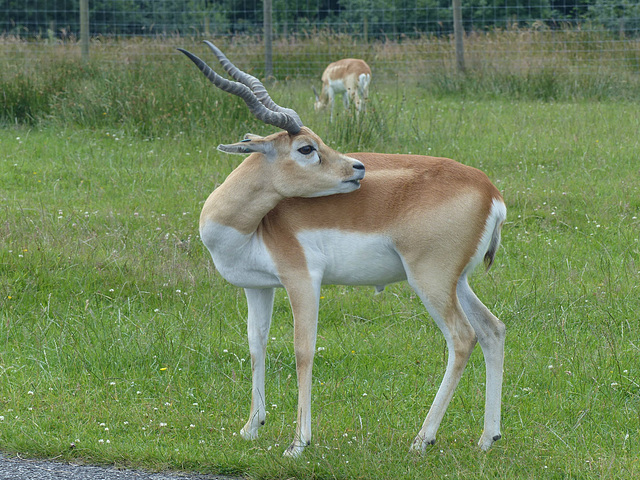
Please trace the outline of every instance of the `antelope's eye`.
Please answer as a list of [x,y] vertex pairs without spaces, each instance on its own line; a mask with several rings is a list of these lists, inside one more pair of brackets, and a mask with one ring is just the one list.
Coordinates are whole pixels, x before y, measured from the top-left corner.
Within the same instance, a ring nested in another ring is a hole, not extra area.
[[315,149],[315,148],[309,145],[306,145],[298,149],[298,152],[304,155],[308,155],[312,153]]

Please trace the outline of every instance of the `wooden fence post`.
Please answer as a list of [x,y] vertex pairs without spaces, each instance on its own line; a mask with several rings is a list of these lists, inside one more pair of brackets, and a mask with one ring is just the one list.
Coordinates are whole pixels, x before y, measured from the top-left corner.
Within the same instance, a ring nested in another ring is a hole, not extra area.
[[273,77],[273,65],[272,42],[272,0],[264,0],[263,12],[264,14],[263,29],[265,48],[265,78],[268,80]]
[[80,0],[79,4],[80,12],[80,32],[81,54],[82,60],[86,62],[89,60],[89,9],[88,0]]
[[464,35],[464,31],[462,23],[461,0],[452,0],[453,13],[454,35],[457,70],[461,73],[465,71],[464,48],[463,41]]

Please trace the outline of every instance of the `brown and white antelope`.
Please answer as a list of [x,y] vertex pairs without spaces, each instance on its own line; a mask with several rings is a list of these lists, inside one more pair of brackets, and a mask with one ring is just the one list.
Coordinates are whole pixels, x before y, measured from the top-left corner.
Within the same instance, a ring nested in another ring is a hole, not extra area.
[[313,88],[316,100],[314,106],[317,111],[331,104],[331,119],[333,116],[336,96],[342,96],[344,107],[348,109],[350,100],[353,100],[357,112],[362,112],[365,108],[365,103],[368,97],[369,86],[371,79],[371,70],[367,63],[360,59],[348,58],[334,62],[327,66],[322,76],[322,91],[319,96],[314,86]]
[[237,69],[213,44],[206,42],[234,82],[223,78],[192,53],[182,50],[216,87],[242,98],[258,119],[283,130],[265,137],[248,134],[240,143],[217,146],[223,152],[249,155],[206,200],[200,218],[200,234],[220,274],[229,282],[245,289],[248,307],[248,339],[252,365],[252,399],[249,417],[240,434],[247,439],[254,439],[265,420],[265,356],[276,287],[286,288],[294,319],[294,347],[299,391],[296,430],[292,444],[284,451],[287,456],[297,457],[311,441],[311,403],[312,367],[316,345],[320,292],[322,284],[371,285],[380,289],[387,284],[407,279],[444,335],[448,349],[448,360],[444,377],[412,449],[422,451],[435,441],[436,433],[476,342],[480,342],[486,363],[486,395],[484,430],[478,444],[485,451],[499,438],[505,326],[481,303],[468,284],[467,277],[480,262],[490,267],[500,241],[500,231],[506,217],[506,207],[500,193],[483,172],[445,158],[414,155],[362,153],[342,154],[329,147],[303,123],[295,111],[276,105],[259,80]]

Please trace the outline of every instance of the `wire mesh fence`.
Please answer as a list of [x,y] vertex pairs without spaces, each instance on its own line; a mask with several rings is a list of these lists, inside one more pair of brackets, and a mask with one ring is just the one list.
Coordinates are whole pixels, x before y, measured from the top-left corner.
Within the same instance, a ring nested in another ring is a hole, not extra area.
[[[268,0],[272,5],[272,32],[275,77],[317,75],[321,66],[340,57],[355,56],[363,58],[385,71],[423,74],[431,69],[455,69],[452,0]],[[519,72],[537,69],[604,71],[613,68],[634,75],[640,73],[640,4],[631,0],[461,0],[461,10],[464,33],[464,54],[468,67],[474,69],[500,68]],[[174,54],[176,46],[189,47],[205,38],[221,43],[243,61],[255,65],[264,61],[264,4],[257,0],[83,0],[88,8],[89,55],[100,53],[102,60],[126,61],[135,57],[154,58]],[[82,0],[3,0],[0,4],[0,40],[4,57],[36,58],[57,51],[79,56]]]

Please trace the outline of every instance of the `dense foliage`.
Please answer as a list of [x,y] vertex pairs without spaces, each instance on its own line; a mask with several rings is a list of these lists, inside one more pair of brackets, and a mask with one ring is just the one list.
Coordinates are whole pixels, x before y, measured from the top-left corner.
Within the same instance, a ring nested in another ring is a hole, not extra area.
[[[274,31],[281,35],[304,33],[321,29],[370,37],[398,37],[431,34],[441,35],[452,32],[451,0],[272,0]],[[92,35],[118,35],[259,33],[262,29],[263,15],[263,2],[258,0],[167,0],[145,1],[123,0],[91,0],[89,4]],[[588,23],[621,35],[637,35],[640,24],[640,5],[628,0],[462,0],[462,13],[466,31],[509,27],[513,25],[526,26],[543,24],[551,28]],[[22,36],[56,37],[79,34],[79,0],[2,0],[0,4],[0,33]]]

